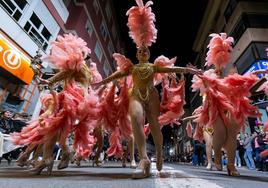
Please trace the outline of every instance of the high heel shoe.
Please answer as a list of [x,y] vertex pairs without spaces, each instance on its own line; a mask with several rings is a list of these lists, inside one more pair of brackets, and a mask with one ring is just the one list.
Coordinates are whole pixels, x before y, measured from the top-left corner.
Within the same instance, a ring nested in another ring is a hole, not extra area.
[[223,165],[219,163],[215,163],[215,166],[218,171],[222,171],[223,170],[222,166]]
[[132,176],[133,179],[140,179],[149,177],[150,175],[151,162],[147,159],[142,159],[139,164],[139,165],[133,173]]
[[206,169],[208,170],[212,170],[212,164],[210,163],[208,163]]
[[227,171],[229,176],[240,176],[240,174],[235,167],[234,164],[227,164]]
[[16,162],[18,166],[22,167],[27,166],[28,166],[28,160],[27,162],[28,158],[28,157],[29,156],[25,155],[22,154],[18,159]]
[[36,168],[34,167],[38,164],[38,160],[36,159],[30,159],[32,160],[28,160],[27,163],[27,168],[30,168],[32,165],[32,168]]
[[67,153],[63,155],[62,156],[61,160],[57,167],[58,170],[60,170],[68,167],[70,159],[69,153]]
[[36,166],[36,167],[30,170],[30,173],[34,175],[40,175],[43,169],[47,168],[47,175],[51,175],[52,173],[53,166],[54,160],[43,160],[39,162]]
[[102,161],[96,160],[94,160],[92,164],[93,168],[96,164],[96,167],[98,167],[102,166]]
[[136,168],[137,166],[135,160],[132,160],[130,166],[130,168]]

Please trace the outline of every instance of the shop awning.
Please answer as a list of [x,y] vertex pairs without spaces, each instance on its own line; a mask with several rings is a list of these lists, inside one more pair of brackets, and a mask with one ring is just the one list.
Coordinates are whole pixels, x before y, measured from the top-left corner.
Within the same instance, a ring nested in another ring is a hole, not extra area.
[[29,56],[5,34],[0,30],[0,67],[1,75],[5,76],[7,79],[18,84],[30,84],[33,78],[34,74],[34,73],[31,67],[30,68],[31,59]]

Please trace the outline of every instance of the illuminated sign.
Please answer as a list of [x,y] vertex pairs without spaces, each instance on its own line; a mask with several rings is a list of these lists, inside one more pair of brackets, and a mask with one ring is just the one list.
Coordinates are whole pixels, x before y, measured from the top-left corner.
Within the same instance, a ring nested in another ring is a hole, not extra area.
[[[251,65],[248,69],[244,74],[250,73],[255,71],[257,70],[264,69],[268,69],[268,60],[259,60],[257,61]],[[258,74],[258,77],[262,77],[265,75],[263,74]]]
[[23,50],[16,46],[4,33],[0,31],[0,67],[4,69],[27,84],[30,84],[34,75],[34,73],[31,67],[30,66],[31,60],[29,56],[25,53],[24,54]]

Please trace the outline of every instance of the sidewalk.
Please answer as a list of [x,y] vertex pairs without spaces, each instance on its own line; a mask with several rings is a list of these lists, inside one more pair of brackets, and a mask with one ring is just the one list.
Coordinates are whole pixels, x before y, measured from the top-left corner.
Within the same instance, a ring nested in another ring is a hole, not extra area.
[[0,164],[0,168],[5,167],[9,167],[16,166],[16,161],[14,160],[13,159],[9,165],[8,162],[8,161],[4,159],[3,158]]

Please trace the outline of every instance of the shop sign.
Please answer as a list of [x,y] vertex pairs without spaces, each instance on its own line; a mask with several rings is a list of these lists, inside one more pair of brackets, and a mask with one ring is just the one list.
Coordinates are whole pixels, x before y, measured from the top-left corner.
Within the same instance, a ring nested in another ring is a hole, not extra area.
[[[247,74],[253,72],[257,70],[266,69],[268,69],[268,60],[259,60],[257,61],[251,65],[248,69],[244,74]],[[262,77],[265,75],[263,74],[259,74],[258,77]]]
[[29,56],[25,53],[24,54],[23,50],[18,47],[17,46],[11,39],[2,32],[0,30],[0,67],[11,73],[13,75],[18,78],[22,81],[27,84],[30,84],[34,75],[34,73],[31,67],[30,66],[31,60]]

